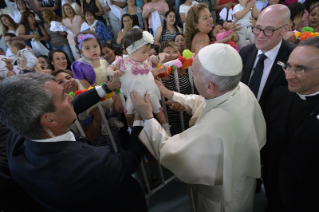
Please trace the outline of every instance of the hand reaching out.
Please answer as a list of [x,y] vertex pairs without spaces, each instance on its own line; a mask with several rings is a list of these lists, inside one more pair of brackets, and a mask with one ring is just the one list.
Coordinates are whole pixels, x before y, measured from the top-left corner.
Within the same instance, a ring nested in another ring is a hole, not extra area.
[[185,108],[179,103],[175,103],[173,104],[172,102],[166,101],[165,104],[168,105],[171,110],[178,112],[184,112],[185,110]]
[[153,118],[152,107],[150,103],[150,98],[149,100],[150,95],[149,94],[145,94],[145,101],[141,98],[140,97],[135,91],[132,91],[130,94],[131,100],[135,109],[140,116],[145,120],[146,119]]
[[113,76],[114,77],[119,77],[123,75],[123,72],[119,70],[115,70]]
[[155,81],[155,82],[157,85],[160,91],[161,95],[168,99],[171,99],[173,97],[174,93],[174,92],[166,88],[163,84],[156,80]]

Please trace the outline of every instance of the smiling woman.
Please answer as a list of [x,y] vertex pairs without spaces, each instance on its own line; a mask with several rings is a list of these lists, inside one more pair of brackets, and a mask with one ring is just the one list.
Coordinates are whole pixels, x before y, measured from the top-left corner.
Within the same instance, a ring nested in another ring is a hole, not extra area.
[[48,55],[47,63],[48,69],[50,69],[53,71],[61,69],[63,70],[68,69],[70,69],[71,63],[66,53],[62,50],[51,50]]
[[185,49],[189,49],[193,52],[197,52],[202,48],[210,44],[210,40],[208,34],[212,29],[213,25],[213,19],[209,10],[208,9],[207,5],[205,3],[201,3],[197,5],[194,5],[188,12],[187,18],[186,20],[185,41]]

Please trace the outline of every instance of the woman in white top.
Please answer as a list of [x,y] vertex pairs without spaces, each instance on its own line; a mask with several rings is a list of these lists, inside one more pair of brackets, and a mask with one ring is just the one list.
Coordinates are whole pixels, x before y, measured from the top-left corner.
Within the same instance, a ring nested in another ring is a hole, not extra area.
[[19,25],[16,23],[14,21],[10,16],[6,14],[2,14],[1,16],[0,14],[0,25],[2,29],[2,35],[5,35],[7,33],[12,33],[17,35],[17,30]]
[[66,3],[68,3],[73,9],[76,15],[78,15],[82,16],[83,12],[81,9],[81,6],[75,2],[74,2],[71,0],[65,0],[64,4],[62,6]]
[[183,23],[183,34],[185,31],[185,25],[187,14],[189,10],[192,6],[197,5],[198,3],[197,1],[189,0],[184,0],[184,4],[180,5],[179,9],[179,13],[181,20]]
[[75,12],[71,6],[71,5],[67,4],[64,4],[62,10],[63,16],[62,23],[64,26],[72,31],[72,35],[68,33],[67,37],[74,59],[76,60],[80,59],[80,55],[76,47],[75,46],[74,36],[79,32],[80,32],[81,26],[84,21],[84,20],[80,15],[76,15]]
[[[17,0],[16,2],[18,10],[20,11],[18,12],[16,12],[12,17],[16,23],[20,23],[21,19],[22,13],[28,10],[29,10],[25,1],[23,0]],[[35,19],[38,21],[40,21],[40,18],[39,17],[34,11],[30,10],[31,11],[34,13],[35,13]]]
[[104,9],[107,11],[110,11],[109,14],[109,21],[113,30],[114,38],[116,41],[117,37],[117,36],[121,28],[121,20],[111,11],[110,7],[110,5],[115,5],[121,8],[127,7],[126,6],[126,0],[105,0],[105,5],[106,5]]

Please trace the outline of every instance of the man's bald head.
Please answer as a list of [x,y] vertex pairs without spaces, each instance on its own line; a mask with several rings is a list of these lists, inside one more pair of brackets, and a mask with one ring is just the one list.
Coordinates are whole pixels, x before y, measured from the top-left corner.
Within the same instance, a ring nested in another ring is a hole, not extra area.
[[284,24],[286,23],[289,24],[291,14],[289,9],[287,6],[280,4],[275,4],[267,7],[261,12],[258,18],[264,18],[265,16],[272,17],[279,20]]
[[279,4],[275,4],[267,7],[263,10],[259,16],[257,21],[255,27],[261,30],[267,29],[274,32],[272,36],[265,36],[264,32],[260,32],[257,36],[255,33],[255,42],[256,48],[261,50],[264,53],[272,49],[280,43],[284,35],[289,31],[290,27],[289,23],[290,17],[290,11],[288,7],[284,5]]

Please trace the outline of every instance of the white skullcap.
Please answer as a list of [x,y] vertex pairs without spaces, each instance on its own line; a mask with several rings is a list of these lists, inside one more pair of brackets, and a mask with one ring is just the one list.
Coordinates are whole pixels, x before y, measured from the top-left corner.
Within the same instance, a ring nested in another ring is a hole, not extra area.
[[234,76],[239,74],[242,70],[242,60],[240,56],[236,50],[232,47],[230,45],[217,43],[216,44],[212,44],[201,49],[198,54],[198,58],[202,66],[208,71],[218,76]]

